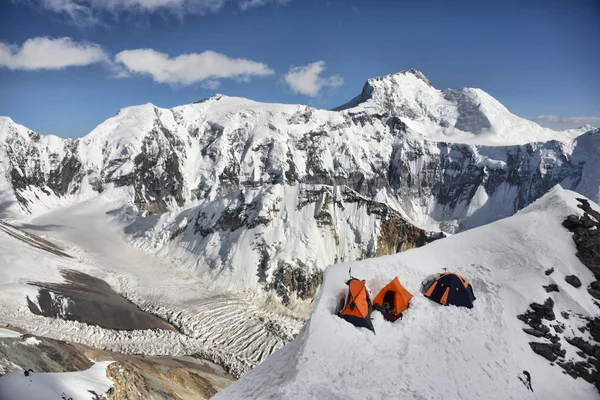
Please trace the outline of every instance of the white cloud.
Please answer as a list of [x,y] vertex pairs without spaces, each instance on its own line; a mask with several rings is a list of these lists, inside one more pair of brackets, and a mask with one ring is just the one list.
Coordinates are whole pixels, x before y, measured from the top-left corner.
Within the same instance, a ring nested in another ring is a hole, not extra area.
[[47,37],[37,37],[28,40],[20,47],[0,42],[0,67],[6,67],[13,70],[18,69],[30,70],[45,69],[60,69],[73,66],[83,66],[100,62],[108,62],[109,58],[102,48],[96,44],[85,42],[77,42],[70,38],[64,37],[55,39]]
[[266,64],[245,59],[233,59],[213,51],[206,51],[199,53],[183,54],[172,59],[166,54],[150,49],[123,50],[115,56],[115,61],[121,65],[126,72],[151,76],[156,82],[163,83],[187,85],[202,82],[206,85],[215,87],[216,80],[224,78],[234,78],[240,80],[246,80],[253,76],[266,76],[274,74],[273,70],[269,68]]
[[272,3],[283,4],[285,4],[292,0],[241,0],[239,3],[239,7],[243,10],[247,10],[247,9],[265,6]]
[[550,115],[540,115],[529,119],[537,123],[542,126],[554,129],[563,129],[576,128],[580,127],[584,125],[590,125],[596,127],[600,127],[600,117],[565,117]]
[[296,67],[292,67],[285,76],[285,80],[290,87],[294,92],[313,97],[318,95],[319,91],[324,87],[337,87],[343,85],[343,79],[340,75],[335,75],[327,77],[321,77],[320,75],[325,69],[325,61],[317,61],[305,66]]
[[213,90],[217,89],[220,85],[220,83],[218,80],[210,79],[208,80],[206,80],[201,83],[201,87],[206,89]]
[[220,12],[228,2],[242,10],[264,6],[274,3],[284,4],[292,0],[16,0],[40,5],[46,10],[63,15],[79,25],[93,25],[99,23],[105,13],[117,14],[124,13],[152,13],[156,12],[167,13],[179,16],[191,14],[198,15]]

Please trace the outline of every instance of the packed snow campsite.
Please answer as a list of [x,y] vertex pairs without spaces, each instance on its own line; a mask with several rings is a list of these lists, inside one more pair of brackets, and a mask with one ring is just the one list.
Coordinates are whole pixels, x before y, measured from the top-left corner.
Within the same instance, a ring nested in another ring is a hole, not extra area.
[[201,398],[232,399],[490,399],[599,398],[600,380],[600,195],[600,130],[589,126],[557,132],[516,116],[481,89],[437,90],[422,73],[414,69],[368,80],[359,96],[332,111],[297,105],[271,104],[220,95],[167,110],[150,104],[125,108],[78,140],[38,134],[4,116],[0,123],[0,319],[0,399],[126,399]]

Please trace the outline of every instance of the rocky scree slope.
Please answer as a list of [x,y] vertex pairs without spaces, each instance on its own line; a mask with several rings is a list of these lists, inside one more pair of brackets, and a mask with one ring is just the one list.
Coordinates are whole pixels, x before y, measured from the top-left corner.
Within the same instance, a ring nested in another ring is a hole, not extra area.
[[[121,354],[77,344],[27,334],[23,335],[16,334],[12,337],[2,337],[4,330],[0,327],[0,386],[3,382],[2,376],[13,371],[21,375],[27,370],[32,369],[34,374],[83,371],[99,361],[110,361],[106,374],[112,382],[112,386],[103,398],[113,400],[145,398],[149,400],[178,399],[184,400],[193,399],[207,399],[233,382],[234,378],[217,365],[210,362],[191,357],[144,356]],[[24,378],[19,395],[28,399],[33,398],[31,384]],[[68,385],[64,389],[65,396],[79,397],[73,395],[74,388]]]

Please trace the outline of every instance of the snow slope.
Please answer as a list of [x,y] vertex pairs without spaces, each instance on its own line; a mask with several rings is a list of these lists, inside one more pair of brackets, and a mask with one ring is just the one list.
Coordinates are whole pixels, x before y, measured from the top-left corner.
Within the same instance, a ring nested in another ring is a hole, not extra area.
[[19,333],[15,331],[3,328],[0,328],[0,338],[9,338],[20,337],[23,336]]
[[[560,225],[567,215],[581,213],[576,206],[576,194],[556,187],[545,196],[514,216],[397,255],[331,266],[326,271],[324,281],[310,320],[297,338],[237,382],[217,395],[214,399],[382,399],[538,399],[550,398],[595,399],[599,396],[595,388],[581,379],[575,380],[533,352],[528,344],[533,338],[522,331],[524,325],[516,316],[524,312],[531,302],[543,303],[548,296],[554,299],[556,319],[567,326],[565,332],[577,332],[576,327],[585,323],[575,316],[565,320],[560,311],[571,311],[572,315],[597,316],[599,311],[585,289],[593,279],[592,273],[578,260],[571,234]],[[373,313],[375,332],[353,326],[335,315],[336,307],[344,293],[349,267],[353,276],[365,279],[373,296],[396,275],[407,289],[415,295],[403,320],[393,323],[386,322],[377,311]],[[441,272],[444,268],[460,273],[470,281],[477,298],[472,309],[445,307],[430,301],[419,293],[422,281],[432,274]],[[565,282],[564,277],[575,273],[584,284],[577,290]],[[518,379],[524,369],[531,373],[533,393]],[[557,284],[561,292],[547,294],[542,286],[551,282]],[[561,344],[567,351],[567,358],[574,357],[576,349],[561,339]],[[556,271],[548,277],[543,272],[552,267]]]
[[101,397],[113,386],[113,382],[106,376],[106,369],[111,362],[98,362],[86,371],[58,373],[32,373],[26,377],[23,372],[12,372],[0,377],[0,398],[14,400],[39,400],[56,399],[89,400],[94,398],[94,393]]

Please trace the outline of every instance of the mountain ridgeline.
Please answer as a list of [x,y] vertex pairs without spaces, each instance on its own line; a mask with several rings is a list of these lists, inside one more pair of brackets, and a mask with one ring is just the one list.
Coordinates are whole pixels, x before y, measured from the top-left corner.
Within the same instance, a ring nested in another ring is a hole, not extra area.
[[127,231],[138,245],[165,252],[222,284],[276,291],[284,303],[294,297],[312,298],[327,264],[394,253],[441,237],[436,231],[455,232],[479,226],[510,215],[536,200],[557,184],[600,202],[600,174],[593,153],[600,148],[600,130],[589,127],[556,133],[514,115],[480,89],[438,90],[418,71],[412,70],[369,80],[358,97],[331,112],[300,105],[266,104],[219,94],[197,103],[163,110],[150,104],[126,108],[80,139],[72,140],[38,134],[6,118],[0,118],[0,214],[11,212],[38,213],[61,204],[72,204],[107,194],[121,200],[123,215],[135,215]]

